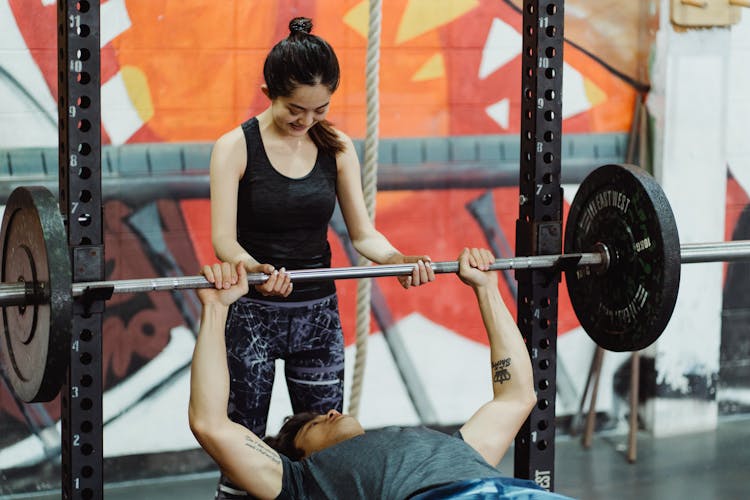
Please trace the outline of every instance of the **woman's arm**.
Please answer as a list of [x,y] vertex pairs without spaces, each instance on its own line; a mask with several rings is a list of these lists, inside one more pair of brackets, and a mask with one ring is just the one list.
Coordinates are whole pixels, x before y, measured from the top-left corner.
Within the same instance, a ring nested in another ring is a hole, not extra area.
[[[337,156],[338,177],[337,182],[337,195],[350,238],[355,249],[366,258],[378,264],[396,264],[426,262],[430,262],[430,257],[426,255],[404,255],[395,248],[382,233],[376,230],[367,212],[361,182],[360,164],[351,139],[341,132],[337,132],[345,145],[345,150]],[[412,277],[400,276],[399,280],[405,288],[423,283],[419,278],[417,265]],[[427,272],[431,275],[426,281],[431,281],[435,278],[430,268]]]
[[238,127],[227,133],[218,139],[213,148],[210,161],[210,194],[211,216],[211,235],[213,247],[217,257],[221,260],[235,264],[239,262],[245,263],[246,268],[259,264],[237,241],[237,211],[239,182],[244,172],[247,161],[246,145],[242,129]]
[[[219,138],[213,148],[210,161],[210,194],[211,216],[211,234],[214,251],[219,260],[235,264],[242,262],[247,271],[255,273],[262,272],[270,275],[277,272],[272,265],[260,263],[241,246],[237,239],[237,214],[239,183],[247,165],[247,154],[245,138],[241,127],[237,127]],[[293,291],[287,275],[282,268],[279,273],[282,278],[276,286],[272,285],[270,280],[263,284],[254,287],[264,295],[274,295],[287,296]]]

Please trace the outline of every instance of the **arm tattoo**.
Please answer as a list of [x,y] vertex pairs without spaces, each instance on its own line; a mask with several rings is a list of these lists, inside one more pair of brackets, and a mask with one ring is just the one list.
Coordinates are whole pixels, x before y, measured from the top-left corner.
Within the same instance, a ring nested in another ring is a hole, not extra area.
[[511,379],[511,375],[508,369],[511,363],[511,358],[505,358],[492,363],[493,383],[498,382],[501,384]]
[[281,459],[277,456],[262,443],[255,440],[250,436],[245,436],[245,445],[251,449],[268,458],[276,463],[281,463]]

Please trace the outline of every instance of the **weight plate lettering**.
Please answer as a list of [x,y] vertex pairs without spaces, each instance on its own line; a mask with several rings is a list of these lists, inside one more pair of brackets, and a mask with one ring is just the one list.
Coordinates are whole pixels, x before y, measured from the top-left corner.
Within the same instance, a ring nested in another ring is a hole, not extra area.
[[606,165],[592,172],[581,184],[572,203],[567,221],[565,235],[565,253],[593,252],[597,243],[603,243],[608,248],[611,262],[607,272],[599,273],[594,268],[580,267],[566,272],[568,292],[575,312],[582,326],[590,337],[603,348],[614,351],[631,351],[643,349],[655,341],[666,327],[675,306],[680,278],[680,244],[673,213],[666,197],[658,183],[642,169],[628,165]]

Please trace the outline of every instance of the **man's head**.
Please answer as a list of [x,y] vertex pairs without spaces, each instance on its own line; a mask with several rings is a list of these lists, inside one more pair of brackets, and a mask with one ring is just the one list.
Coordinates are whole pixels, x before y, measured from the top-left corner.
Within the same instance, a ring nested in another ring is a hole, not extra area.
[[311,412],[300,413],[287,418],[277,436],[265,438],[265,442],[277,451],[283,454],[292,460],[298,460],[316,452],[351,438],[366,433],[356,418],[343,414],[335,410],[331,410],[325,414],[319,414]]

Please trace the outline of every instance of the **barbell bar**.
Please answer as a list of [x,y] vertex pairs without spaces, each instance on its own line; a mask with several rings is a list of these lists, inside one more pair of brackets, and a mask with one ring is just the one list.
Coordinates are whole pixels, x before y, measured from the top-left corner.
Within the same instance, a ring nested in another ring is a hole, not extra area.
[[[96,291],[103,291],[105,295],[129,293],[141,293],[209,288],[215,285],[201,275],[188,276],[97,281],[72,283],[72,297],[77,298]],[[358,266],[296,270],[287,271],[294,283],[314,281],[390,277],[411,275],[415,264],[396,264],[392,265]],[[496,259],[489,270],[549,269],[559,267],[563,257],[580,266],[601,266],[605,272],[608,266],[607,248],[603,243],[598,251],[568,254],[516,257]],[[740,241],[685,244],[680,246],[681,264],[722,261],[729,262],[750,259],[750,239]],[[45,301],[45,283],[18,282],[14,283],[0,283],[0,307],[31,305]],[[428,262],[435,274],[457,273],[459,269],[458,261]],[[248,273],[248,282],[251,286],[263,284],[270,277],[264,273]]]
[[[72,297],[77,298],[95,292],[102,292],[106,296],[113,294],[184,290],[191,289],[211,288],[215,285],[201,275],[85,282],[72,283]],[[358,266],[296,270],[287,271],[293,283],[315,281],[403,276],[410,275],[416,264],[396,264],[392,265]],[[45,283],[18,282],[16,283],[0,283],[0,306],[22,306],[42,303],[47,300],[46,293],[47,287]],[[518,257],[498,259],[490,266],[490,270],[525,269],[544,269],[554,267],[561,259],[561,255],[547,255],[543,256]],[[579,265],[602,265],[604,258],[601,252],[593,252],[568,255],[564,257],[576,259]],[[459,266],[458,261],[444,261],[427,263],[436,274],[457,273]],[[248,273],[248,281],[249,285],[261,285],[270,277],[264,273]]]
[[[97,289],[112,289],[112,293],[137,293],[191,289],[211,288],[215,286],[201,275],[179,277],[136,279],[74,283],[72,289],[74,297],[82,296],[89,291]],[[291,282],[300,282],[405,276],[411,274],[415,264],[396,264],[392,265],[358,266],[296,270],[288,271]],[[728,262],[746,260],[750,259],[750,239],[741,241],[687,244],[681,245],[681,260],[682,264],[722,261]],[[490,266],[490,270],[548,269],[559,266],[562,255],[544,255],[540,256],[515,257],[497,259]],[[575,261],[579,266],[606,266],[606,247],[603,243],[600,251],[563,255]],[[436,274],[459,273],[459,261],[441,261],[427,263]],[[249,285],[260,285],[270,277],[264,273],[248,273],[248,281]],[[7,284],[0,284],[0,307],[3,303],[2,294]]]
[[[490,269],[540,270],[551,269],[564,271],[572,306],[584,330],[599,346],[616,351],[639,350],[653,343],[665,329],[675,305],[679,284],[681,263],[750,260],[750,241],[680,244],[674,217],[666,197],[657,182],[641,169],[627,165],[606,165],[595,170],[581,183],[571,205],[565,227],[563,254],[497,259]],[[65,229],[56,199],[48,190],[38,187],[20,187],[13,191],[6,205],[0,235],[2,250],[0,285],[3,327],[0,359],[15,393],[25,402],[48,401],[56,396],[64,379],[70,353],[73,301],[81,297],[109,298],[113,293],[137,293],[213,287],[203,276],[85,282],[73,283]],[[400,264],[299,270],[289,270],[292,282],[384,277],[408,275],[413,271],[414,264]],[[430,263],[436,273],[458,273],[458,261]],[[248,278],[251,285],[262,284],[269,277],[262,273],[251,273]],[[530,304],[525,296],[518,298],[526,307],[543,308],[545,304]]]

